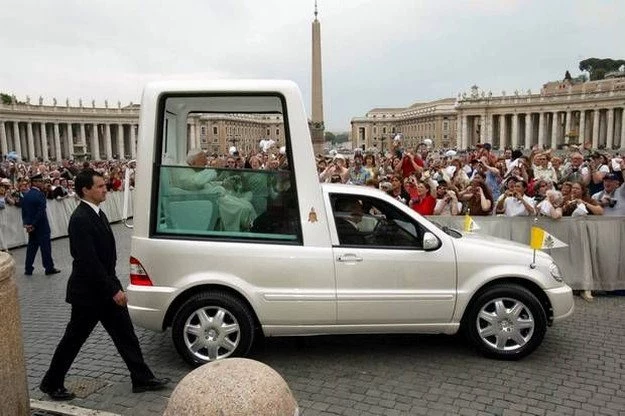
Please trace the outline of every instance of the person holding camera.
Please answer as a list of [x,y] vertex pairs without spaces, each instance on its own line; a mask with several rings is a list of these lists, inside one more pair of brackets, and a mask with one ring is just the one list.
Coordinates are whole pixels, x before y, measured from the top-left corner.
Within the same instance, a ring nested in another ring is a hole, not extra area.
[[475,174],[468,187],[458,193],[459,199],[464,203],[469,214],[473,216],[484,216],[491,215],[494,201],[490,190],[484,181],[484,178],[479,174]]
[[573,182],[571,185],[571,191],[569,196],[564,201],[562,209],[563,213],[563,216],[570,216],[574,217],[578,216],[595,215],[603,215],[604,211],[603,207],[595,200],[590,197],[586,185],[580,182]]
[[611,172],[604,175],[603,180],[603,190],[592,195],[592,199],[598,202],[603,208],[603,214],[609,216],[625,216],[625,185],[622,185],[617,174]]
[[443,180],[439,180],[436,192],[437,196],[433,214],[436,215],[445,215],[457,216],[462,210],[462,204],[458,201],[456,193],[452,190],[448,189],[447,182]]
[[503,214],[510,217],[519,216],[529,216],[535,214],[535,203],[533,199],[526,194],[527,186],[527,182],[524,180],[516,180],[513,190],[507,190],[497,204],[496,209],[497,214]]

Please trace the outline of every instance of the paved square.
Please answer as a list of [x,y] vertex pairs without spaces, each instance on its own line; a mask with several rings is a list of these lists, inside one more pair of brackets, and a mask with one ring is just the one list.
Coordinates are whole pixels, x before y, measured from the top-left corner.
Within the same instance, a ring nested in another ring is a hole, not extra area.
[[[625,297],[603,297],[590,304],[576,297],[576,310],[572,318],[549,329],[542,347],[521,362],[504,362],[485,359],[470,349],[461,337],[449,336],[381,335],[269,339],[257,347],[252,358],[271,366],[283,376],[293,391],[304,416],[329,415],[625,415]],[[16,262],[28,375],[31,398],[47,400],[37,389],[69,317],[70,306],[64,302],[66,285],[71,267],[68,240],[64,238],[53,241],[53,256],[62,273],[51,277],[44,276],[38,256],[34,276],[22,276],[25,248],[11,250]],[[72,401],[77,406],[135,416],[162,414],[172,389],[154,393],[132,394],[128,371],[103,328],[99,324],[70,370],[67,380],[92,380],[92,391]],[[175,352],[169,332],[155,333],[137,328],[137,333],[147,362],[159,377],[171,377],[175,384],[191,370]],[[131,231],[118,223],[112,226],[118,242],[118,273],[123,283],[127,283]]]

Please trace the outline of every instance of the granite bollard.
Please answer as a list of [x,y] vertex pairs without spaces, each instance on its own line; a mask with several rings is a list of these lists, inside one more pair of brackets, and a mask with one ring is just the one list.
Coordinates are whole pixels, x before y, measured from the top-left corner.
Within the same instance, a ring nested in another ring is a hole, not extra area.
[[25,416],[30,414],[29,398],[23,345],[18,292],[14,278],[15,264],[11,255],[0,251],[0,303],[2,307],[0,315],[0,390],[2,394],[2,400],[0,400],[0,415]]
[[216,415],[223,416],[244,415],[267,416],[299,416],[299,408],[287,384],[279,374],[269,366],[254,360],[239,358],[230,358],[206,364],[194,370],[182,379],[170,397],[164,416],[209,416]]

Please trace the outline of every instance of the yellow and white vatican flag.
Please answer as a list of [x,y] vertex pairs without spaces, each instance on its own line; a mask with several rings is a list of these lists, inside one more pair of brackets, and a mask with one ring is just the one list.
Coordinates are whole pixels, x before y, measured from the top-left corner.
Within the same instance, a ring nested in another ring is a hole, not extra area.
[[464,231],[467,232],[472,232],[480,229],[479,225],[473,220],[471,216],[467,213],[465,216],[464,221]]
[[555,237],[541,228],[536,226],[532,226],[531,230],[530,241],[530,245],[532,249],[536,250],[557,248],[568,247],[568,245]]

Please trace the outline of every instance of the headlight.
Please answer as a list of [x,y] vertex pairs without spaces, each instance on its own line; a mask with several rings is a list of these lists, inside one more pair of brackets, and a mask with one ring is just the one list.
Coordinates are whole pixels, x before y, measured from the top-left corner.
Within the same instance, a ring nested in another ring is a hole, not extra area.
[[549,267],[549,270],[551,275],[555,280],[559,282],[563,282],[563,276],[558,266],[555,262],[552,262]]

